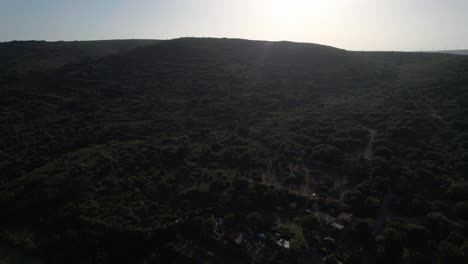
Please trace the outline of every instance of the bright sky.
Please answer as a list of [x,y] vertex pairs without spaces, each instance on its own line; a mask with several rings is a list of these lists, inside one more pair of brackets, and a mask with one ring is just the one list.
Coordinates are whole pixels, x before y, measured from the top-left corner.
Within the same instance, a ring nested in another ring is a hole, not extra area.
[[468,49],[468,0],[0,0],[0,41],[21,40],[78,40],[138,38],[165,39],[184,37],[229,37],[268,40],[285,40],[318,43],[353,50],[423,50]]

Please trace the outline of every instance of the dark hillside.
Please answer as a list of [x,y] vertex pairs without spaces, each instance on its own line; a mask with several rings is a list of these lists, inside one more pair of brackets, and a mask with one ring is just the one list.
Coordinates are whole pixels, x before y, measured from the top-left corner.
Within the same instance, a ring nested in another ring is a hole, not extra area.
[[466,50],[447,50],[437,51],[434,53],[446,53],[451,54],[464,55],[468,55],[468,50],[464,49]]
[[[376,52],[352,52],[314,44],[239,40],[182,38],[143,45],[125,42],[88,44],[87,60],[77,59],[81,53],[61,46],[54,51],[66,58],[54,67],[45,67],[33,74],[26,72],[16,79],[4,78],[0,81],[0,177],[1,240],[51,263],[301,263],[335,257],[344,263],[463,263],[467,256],[467,175],[468,57],[443,54]],[[337,220],[342,213],[353,214],[352,220]],[[286,249],[279,239],[291,241],[291,247]],[[1,44],[0,50],[18,49]]]
[[141,46],[153,44],[159,42],[156,40],[107,40],[105,41],[82,41],[66,42],[62,41],[58,42],[32,41],[16,41],[0,43],[0,56],[1,66],[0,71],[2,75],[8,75],[19,74],[31,71],[39,71],[59,68],[66,64],[79,62],[83,60],[87,60],[94,59],[128,50]]

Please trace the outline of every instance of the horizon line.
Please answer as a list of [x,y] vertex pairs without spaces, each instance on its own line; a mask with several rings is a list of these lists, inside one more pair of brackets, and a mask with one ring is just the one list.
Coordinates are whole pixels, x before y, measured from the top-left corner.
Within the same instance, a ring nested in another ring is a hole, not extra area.
[[425,49],[417,50],[378,50],[374,49],[364,50],[352,50],[338,47],[331,45],[312,42],[297,41],[285,40],[272,40],[256,39],[252,39],[237,37],[201,37],[183,36],[185,37],[168,38],[164,39],[152,38],[124,38],[84,39],[79,40],[77,39],[72,40],[56,39],[52,40],[36,39],[22,39],[6,40],[0,41],[0,44],[6,43],[17,42],[45,42],[49,43],[68,42],[85,42],[108,41],[121,41],[136,40],[159,41],[167,41],[187,38],[200,39],[220,39],[243,40],[249,41],[270,42],[285,42],[301,44],[305,44],[318,45],[325,46],[348,51],[359,52],[408,52],[412,53],[413,52],[432,53],[454,51],[468,51],[468,48],[456,49],[458,48],[450,49],[437,49],[423,50]]

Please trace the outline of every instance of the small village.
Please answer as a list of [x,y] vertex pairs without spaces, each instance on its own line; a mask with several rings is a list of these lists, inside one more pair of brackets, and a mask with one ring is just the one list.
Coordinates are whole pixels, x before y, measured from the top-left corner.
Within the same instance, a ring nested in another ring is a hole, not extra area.
[[[289,258],[295,249],[293,247],[295,233],[294,228],[300,228],[296,223],[285,223],[278,221],[272,225],[255,229],[239,226],[238,228],[226,227],[224,218],[211,215],[212,218],[215,223],[215,228],[214,232],[217,240],[227,247],[231,247],[240,252],[246,255],[251,259],[251,263],[276,261]],[[307,217],[311,217],[317,221],[317,225],[321,225],[321,230],[318,234],[317,244],[309,245],[303,255],[301,263],[320,263],[325,262],[325,256],[330,253],[330,249],[335,249],[340,241],[346,239],[346,232],[351,226],[355,218],[352,213],[342,211],[332,208],[321,208],[316,201],[309,206],[300,204],[293,202],[286,208],[277,207],[276,211],[281,214],[292,216],[297,219]],[[335,263],[343,263],[339,261]]]

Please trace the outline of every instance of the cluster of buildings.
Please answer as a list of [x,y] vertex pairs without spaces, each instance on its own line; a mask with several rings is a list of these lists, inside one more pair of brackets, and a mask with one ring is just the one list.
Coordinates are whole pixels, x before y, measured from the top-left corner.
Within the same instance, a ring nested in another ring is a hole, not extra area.
[[[255,232],[252,230],[245,230],[245,228],[240,228],[238,231],[226,229],[223,218],[218,218],[212,217],[216,224],[215,232],[217,236],[226,246],[230,247],[234,250],[239,250],[243,252],[252,259],[258,258],[260,256],[271,256],[289,252],[291,244],[288,236],[282,235],[284,230],[282,226],[276,225],[271,228],[268,233]],[[340,212],[336,209],[326,210],[320,210],[319,206],[315,202],[310,209],[306,209],[305,214],[314,215],[321,223],[329,226],[336,230],[340,231],[349,226],[352,222],[354,217],[352,213]],[[295,203],[291,203],[288,208],[295,212],[300,212],[301,210],[299,206]],[[325,240],[333,239],[329,237],[326,237]],[[283,251],[277,249],[279,248],[284,249]],[[243,229],[245,231],[239,231]]]
[[327,224],[338,230],[342,230],[344,229],[346,225],[350,224],[353,219],[353,214],[349,213],[340,213],[336,215],[336,217],[324,212],[317,209],[315,210],[305,209],[306,213],[314,215],[319,219],[322,223]]
[[321,222],[329,225],[338,230],[343,230],[347,224],[348,224],[352,221],[353,215],[354,214],[342,213],[338,214],[336,217],[332,216],[331,215],[324,212],[318,211],[317,211],[313,214],[318,217]]

